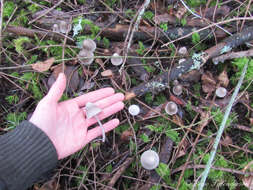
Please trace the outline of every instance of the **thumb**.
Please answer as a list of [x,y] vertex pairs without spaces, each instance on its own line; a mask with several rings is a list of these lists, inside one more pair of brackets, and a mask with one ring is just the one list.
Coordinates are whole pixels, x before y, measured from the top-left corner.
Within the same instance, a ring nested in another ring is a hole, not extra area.
[[64,91],[66,87],[66,78],[64,74],[65,73],[60,73],[58,76],[57,80],[54,83],[50,89],[47,95],[47,98],[52,101],[58,102],[63,94]]

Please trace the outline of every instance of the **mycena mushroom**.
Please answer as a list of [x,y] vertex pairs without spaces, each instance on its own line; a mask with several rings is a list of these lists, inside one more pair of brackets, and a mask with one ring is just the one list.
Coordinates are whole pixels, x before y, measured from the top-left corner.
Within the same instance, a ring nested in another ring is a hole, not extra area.
[[142,167],[148,170],[152,170],[156,168],[159,164],[159,156],[155,151],[151,150],[146,150],[148,151],[143,152],[141,156],[141,163]]
[[102,132],[102,142],[105,142],[105,131],[103,126],[101,122],[98,117],[98,114],[102,112],[102,109],[101,109],[93,103],[89,102],[88,102],[85,107],[86,112],[86,116],[88,120],[89,119],[93,117],[97,120],[98,123],[101,128]]

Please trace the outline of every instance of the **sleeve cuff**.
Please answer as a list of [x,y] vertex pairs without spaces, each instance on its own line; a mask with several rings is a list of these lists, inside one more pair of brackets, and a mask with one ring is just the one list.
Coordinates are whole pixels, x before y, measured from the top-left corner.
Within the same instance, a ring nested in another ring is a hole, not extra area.
[[45,173],[55,168],[58,162],[58,158],[56,150],[54,146],[46,134],[41,130],[33,124],[27,121],[24,121],[12,131],[0,136],[0,144],[1,148],[0,153],[0,179],[4,180],[4,182],[8,188],[8,190],[22,189],[26,189],[34,183]]

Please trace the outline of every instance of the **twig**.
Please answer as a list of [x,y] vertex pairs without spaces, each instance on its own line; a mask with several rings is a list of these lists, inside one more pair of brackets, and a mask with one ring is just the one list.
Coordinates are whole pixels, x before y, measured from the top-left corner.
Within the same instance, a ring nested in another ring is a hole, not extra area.
[[203,190],[204,185],[212,164],[215,157],[216,152],[223,132],[226,125],[227,120],[231,111],[233,104],[238,94],[239,90],[241,86],[247,70],[248,63],[247,62],[244,66],[240,79],[238,83],[232,96],[228,106],[225,113],[221,124],[217,133],[217,135],[214,142],[212,150],[210,154],[210,157],[205,168],[204,172],[202,173],[202,177],[198,188],[199,190]]
[[64,0],[60,0],[59,2],[52,7],[48,9],[42,14],[34,19],[27,24],[31,24],[37,20],[44,16],[51,11],[60,5]]
[[[0,23],[0,52],[1,52],[2,46],[2,26],[3,22],[2,24],[3,20],[3,14],[4,4],[4,0],[1,0],[1,8]],[[1,53],[0,54],[0,61],[1,59]]]
[[[203,19],[201,16],[195,13],[187,6],[183,0],[180,0],[180,1],[188,11],[196,17],[202,19]],[[231,33],[217,24],[216,26],[225,32],[230,35],[233,35]]]
[[108,184],[109,187],[113,187],[114,185],[122,174],[128,167],[132,162],[134,159],[134,157],[130,157],[126,159],[126,160],[122,165],[111,179],[109,183]]
[[[127,47],[125,54],[126,55],[127,55],[129,50],[131,46],[132,41],[135,31],[138,30],[139,24],[142,17],[144,13],[146,8],[147,8],[150,2],[150,0],[145,0],[144,4],[143,4],[142,8],[139,12],[138,16],[134,25],[131,35],[130,35]],[[124,67],[126,60],[126,58],[125,58],[123,63],[120,69],[119,70],[119,71],[121,74]]]
[[253,49],[249,49],[251,50],[236,52],[232,52],[216,57],[212,59],[212,60],[214,64],[218,64],[219,62],[223,62],[222,63],[226,60],[228,60],[236,58],[245,57],[249,57],[253,56]]

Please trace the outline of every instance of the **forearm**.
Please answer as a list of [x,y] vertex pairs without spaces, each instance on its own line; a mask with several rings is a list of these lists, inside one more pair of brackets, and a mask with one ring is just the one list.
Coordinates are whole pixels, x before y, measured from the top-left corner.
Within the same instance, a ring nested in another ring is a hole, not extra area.
[[39,179],[42,175],[56,167],[58,159],[57,154],[55,148],[50,140],[45,133],[28,121],[24,121],[12,131],[6,134],[0,136],[0,189],[13,190],[19,190],[26,189]]

